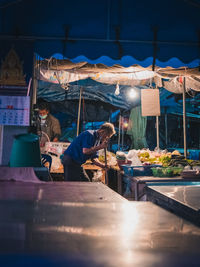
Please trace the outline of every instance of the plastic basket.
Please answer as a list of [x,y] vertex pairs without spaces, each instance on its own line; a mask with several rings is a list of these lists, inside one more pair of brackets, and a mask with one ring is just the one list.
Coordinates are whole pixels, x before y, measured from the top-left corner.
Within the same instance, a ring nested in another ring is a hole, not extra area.
[[151,165],[139,166],[126,165],[122,165],[124,173],[127,176],[151,176],[152,174],[152,167]]
[[158,177],[172,177],[180,175],[183,170],[183,168],[179,167],[159,167],[155,168],[152,168],[152,170],[153,176]]

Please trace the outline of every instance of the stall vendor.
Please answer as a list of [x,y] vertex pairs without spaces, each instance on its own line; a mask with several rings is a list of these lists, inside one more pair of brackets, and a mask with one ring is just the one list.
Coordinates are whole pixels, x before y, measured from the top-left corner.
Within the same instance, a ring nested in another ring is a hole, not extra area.
[[48,103],[44,102],[42,102],[38,104],[39,112],[39,121],[37,129],[38,133],[38,134],[41,138],[40,137],[40,142],[41,146],[44,146],[45,142],[50,141],[54,142],[58,142],[61,134],[61,129],[59,121],[53,116],[49,113],[49,107]]
[[83,168],[80,166],[84,163],[90,158],[94,164],[102,168],[106,168],[105,164],[101,163],[98,159],[98,155],[97,151],[102,149],[107,148],[109,140],[115,132],[114,125],[110,123],[105,123],[97,130],[88,130],[83,132],[73,140],[73,141],[64,153],[64,157],[63,157],[62,161],[64,168],[64,181],[87,181],[83,174]]

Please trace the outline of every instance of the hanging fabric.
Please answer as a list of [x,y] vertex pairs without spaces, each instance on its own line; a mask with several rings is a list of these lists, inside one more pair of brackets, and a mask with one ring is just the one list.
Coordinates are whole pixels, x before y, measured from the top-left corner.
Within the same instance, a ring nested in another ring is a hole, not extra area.
[[136,107],[131,110],[131,111],[129,119],[129,127],[126,133],[130,135],[132,140],[132,144],[131,148],[136,149],[147,148],[146,135],[145,137],[146,133],[147,117],[142,117],[141,112],[141,107],[139,106]]

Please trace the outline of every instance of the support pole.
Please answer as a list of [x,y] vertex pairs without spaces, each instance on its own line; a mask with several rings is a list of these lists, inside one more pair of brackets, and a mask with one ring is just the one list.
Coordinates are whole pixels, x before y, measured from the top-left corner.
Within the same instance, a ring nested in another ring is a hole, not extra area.
[[121,115],[119,115],[119,125],[118,129],[119,127],[118,134],[118,150],[120,150],[120,139],[121,125],[120,127],[121,121]]
[[187,140],[186,136],[187,134],[186,130],[187,132],[186,125],[186,107],[185,94],[186,90],[185,85],[185,77],[183,77],[183,129],[184,145],[184,155],[186,159],[187,157]]
[[32,101],[32,105],[35,105],[37,100],[37,92],[38,82],[37,78],[39,73],[39,69],[37,64],[36,66],[36,62],[37,62],[35,54],[34,53],[33,62],[33,78],[32,83],[33,81],[32,86],[33,86]]
[[107,165],[107,150],[108,149],[104,148],[104,152],[105,162],[105,184],[108,185],[108,178]]
[[157,143],[157,149],[159,149],[159,116],[156,116],[156,129]]
[[165,144],[167,149],[168,143],[168,119],[167,121],[168,117],[167,119],[167,113],[165,113]]
[[122,124],[121,122],[122,126],[121,125],[122,132],[122,152],[124,149],[124,126],[123,128],[124,124],[124,117],[121,118]]
[[77,126],[77,137],[79,135],[79,131],[80,119],[81,103],[82,95],[82,88],[81,86],[80,91],[79,104],[78,111]]
[[[157,37],[158,29],[155,25],[155,27],[153,27],[153,58],[152,71],[155,71],[156,62],[157,50]],[[157,145],[157,149],[159,149],[159,118],[160,117],[156,116],[156,129]]]
[[4,134],[3,136],[4,130],[4,125],[0,125],[0,165],[3,165],[3,144],[4,144],[3,140]]

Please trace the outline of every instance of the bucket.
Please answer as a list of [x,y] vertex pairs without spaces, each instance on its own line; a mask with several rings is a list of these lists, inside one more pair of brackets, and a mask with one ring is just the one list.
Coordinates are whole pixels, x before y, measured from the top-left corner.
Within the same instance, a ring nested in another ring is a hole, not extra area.
[[13,144],[11,152],[10,161],[10,167],[41,167],[41,158],[39,142],[39,137],[36,135],[31,133],[29,134],[24,134],[16,135]]

